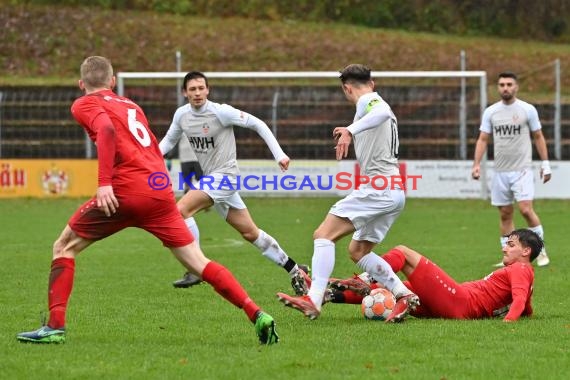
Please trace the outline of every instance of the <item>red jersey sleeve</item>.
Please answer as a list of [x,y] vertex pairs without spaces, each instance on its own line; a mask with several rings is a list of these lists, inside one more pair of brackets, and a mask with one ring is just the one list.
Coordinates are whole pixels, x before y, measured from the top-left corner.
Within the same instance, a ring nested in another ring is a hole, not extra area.
[[116,149],[115,134],[115,128],[108,116],[109,115],[103,114],[99,114],[93,121],[93,125],[97,131],[97,141],[98,165],[98,179],[99,187],[113,184],[112,183],[113,169]]
[[511,287],[512,302],[509,311],[504,319],[508,321],[515,321],[526,311],[530,308],[530,312],[532,313],[532,308],[530,303],[532,292],[532,286],[534,277],[532,268],[527,265],[513,265],[511,271],[509,271],[509,276]]
[[97,132],[93,125],[93,120],[100,114],[106,111],[98,103],[94,97],[86,95],[75,100],[71,107],[71,113],[74,118],[86,131],[92,141],[96,143],[97,137]]
[[533,310],[531,300],[532,296],[529,296],[526,303],[525,308],[522,314],[524,316],[532,316],[533,312]]
[[84,96],[74,102],[71,109],[72,114],[76,120],[86,131],[92,141],[96,143],[98,158],[98,186],[112,185],[113,169],[116,149],[115,134],[115,128],[111,120],[104,109],[94,97]]

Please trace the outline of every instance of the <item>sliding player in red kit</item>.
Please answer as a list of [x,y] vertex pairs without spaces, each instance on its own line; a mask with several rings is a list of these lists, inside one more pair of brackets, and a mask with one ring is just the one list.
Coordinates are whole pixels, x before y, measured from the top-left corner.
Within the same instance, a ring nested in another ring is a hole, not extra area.
[[[473,319],[497,317],[501,316],[506,323],[516,321],[519,317],[532,315],[531,301],[533,289],[534,271],[531,263],[540,253],[543,247],[543,242],[537,234],[528,229],[518,229],[507,235],[507,243],[503,248],[503,259],[504,267],[493,272],[481,280],[458,283],[433,262],[410,248],[403,246],[398,246],[382,256],[388,262],[395,272],[402,271],[409,280],[404,282],[420,299],[420,305],[409,314],[422,318]],[[334,303],[360,303],[363,297],[379,284],[366,282],[366,276],[361,275],[347,280],[339,280],[331,279],[331,288],[327,296],[327,300]]]
[[49,343],[60,343],[65,341],[65,319],[67,304],[73,285],[76,256],[90,245],[127,227],[137,227],[146,230],[161,240],[164,246],[168,247],[185,268],[209,283],[220,295],[239,308],[243,309],[254,326],[261,344],[272,344],[278,341],[273,318],[262,311],[251,299],[239,283],[225,267],[206,258],[186,226],[176,206],[174,194],[165,176],[161,179],[156,176],[167,172],[155,137],[149,129],[147,120],[141,108],[129,99],[117,96],[112,90],[115,80],[111,63],[105,57],[93,56],[86,59],[81,66],[81,79],[78,86],[87,94],[74,101],[71,110],[73,116],[97,145],[98,161],[98,187],[96,196],[82,205],[72,216],[54,245],[49,285],[48,302],[50,314],[48,324],[37,330],[18,334],[17,339],[24,342]]

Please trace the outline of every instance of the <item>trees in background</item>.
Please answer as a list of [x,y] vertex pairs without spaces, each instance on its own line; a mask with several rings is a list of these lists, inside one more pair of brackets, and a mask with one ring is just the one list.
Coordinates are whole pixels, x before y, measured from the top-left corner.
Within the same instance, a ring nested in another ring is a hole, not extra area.
[[566,0],[543,0],[539,1],[505,0],[386,0],[378,1],[358,0],[166,0],[11,0],[11,3],[68,5],[75,6],[95,6],[110,9],[135,9],[214,17],[247,17],[256,19],[317,21],[322,22],[341,22],[366,26],[463,35],[485,35],[522,38],[550,41],[570,42],[570,3]]

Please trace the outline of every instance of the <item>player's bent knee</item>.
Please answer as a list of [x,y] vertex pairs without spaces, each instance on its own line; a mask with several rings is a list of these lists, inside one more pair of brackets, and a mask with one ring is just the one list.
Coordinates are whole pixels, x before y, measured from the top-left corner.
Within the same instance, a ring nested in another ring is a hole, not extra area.
[[247,241],[251,243],[252,243],[257,240],[258,236],[259,238],[259,233],[255,231],[244,231],[246,232],[241,232],[241,236]]
[[60,239],[59,239],[55,241],[52,246],[52,252],[53,258],[56,258],[60,256],[63,250],[64,245]]
[[69,245],[73,235],[72,231],[67,226],[62,232],[60,236],[56,239],[52,246],[53,259],[64,256],[65,249]]
[[313,240],[322,239],[330,240],[331,241],[335,242],[340,238],[339,234],[335,233],[332,233],[323,229],[318,228],[318,229],[314,231],[313,236]]
[[58,239],[53,245],[53,249],[52,253],[53,259],[64,257],[69,258],[74,258],[79,253],[81,249],[78,240],[66,240]]
[[532,207],[533,206],[526,206],[528,207],[524,207],[520,208],[520,212],[522,216],[527,217],[529,217],[534,215],[534,211]]
[[356,263],[362,259],[368,252],[364,252],[360,250],[350,250],[349,253],[349,255],[351,259],[354,263]]
[[512,207],[500,207],[499,210],[500,215],[501,219],[507,221],[512,219],[513,218],[514,210]]
[[186,210],[186,208],[184,205],[179,202],[178,201],[177,206],[178,212],[184,217],[182,218],[187,218],[191,216]]

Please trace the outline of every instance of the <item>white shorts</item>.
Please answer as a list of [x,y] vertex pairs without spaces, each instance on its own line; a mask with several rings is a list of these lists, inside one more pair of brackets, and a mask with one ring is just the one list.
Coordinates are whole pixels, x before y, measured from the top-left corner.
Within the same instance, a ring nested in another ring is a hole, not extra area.
[[214,201],[214,209],[226,220],[230,208],[239,209],[246,209],[246,206],[238,192],[238,184],[235,176],[221,173],[215,173],[203,176],[198,183],[194,184],[195,188],[204,192]]
[[356,230],[353,235],[353,240],[360,241],[367,241],[375,243],[379,243],[384,239],[392,225],[403,210],[405,203],[405,194],[403,190],[395,189],[378,190],[368,186],[362,186],[358,189],[353,191],[347,196],[333,205],[328,213],[344,218],[348,218],[353,224]]
[[534,177],[531,168],[518,171],[499,172],[495,172],[492,180],[491,193],[491,204],[494,206],[505,206],[513,204],[514,200],[518,201],[533,200],[534,196]]

